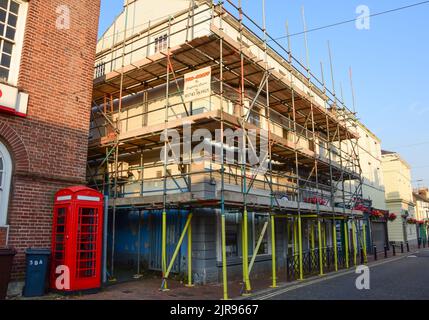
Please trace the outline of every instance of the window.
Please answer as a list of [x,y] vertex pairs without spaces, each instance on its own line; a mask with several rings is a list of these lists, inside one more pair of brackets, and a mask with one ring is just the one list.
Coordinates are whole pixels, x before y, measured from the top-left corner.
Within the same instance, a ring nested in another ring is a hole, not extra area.
[[0,79],[7,81],[9,80],[12,62],[12,55],[14,54],[17,37],[18,21],[18,17],[20,9],[21,4],[14,0],[0,0]]
[[0,226],[5,226],[7,222],[7,214],[9,198],[9,192],[11,179],[12,169],[12,161],[9,153],[6,147],[0,142]]
[[[264,228],[264,225],[269,222],[269,217],[267,216],[259,215],[255,215],[254,222],[254,247],[256,247],[258,241]],[[259,255],[264,254],[269,254],[269,245],[268,232],[268,228],[266,227],[265,233],[262,239],[262,241],[259,250],[257,254]]]
[[228,223],[225,228],[226,230],[225,238],[226,246],[226,254],[227,258],[230,257],[238,257],[238,245],[239,225],[237,224]]
[[[265,228],[265,233],[262,239],[259,250],[257,254],[260,255],[270,254],[271,252],[269,240],[269,224],[264,228],[265,224],[269,222],[269,216],[267,215],[253,214],[249,213],[248,218],[248,236],[249,244],[248,248],[249,256],[253,255],[253,251],[261,235]],[[225,224],[226,257],[229,258],[240,258],[242,254],[242,213],[231,213],[226,215]],[[218,261],[222,261],[221,252],[221,232],[220,221],[219,219],[218,238]]]
[[168,49],[168,36],[169,35],[165,34],[155,38],[154,42],[155,46],[155,53],[164,51]]
[[101,77],[105,75],[105,66],[106,66],[105,62],[100,62],[96,64],[95,78],[97,78]]

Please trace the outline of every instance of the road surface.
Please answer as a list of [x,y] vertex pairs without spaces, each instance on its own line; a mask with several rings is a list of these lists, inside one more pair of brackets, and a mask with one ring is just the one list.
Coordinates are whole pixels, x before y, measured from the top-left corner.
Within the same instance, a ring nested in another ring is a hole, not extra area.
[[354,273],[336,274],[329,275],[313,281],[306,282],[288,287],[281,288],[254,296],[253,299],[290,300],[377,300],[386,299],[390,300],[429,299],[429,249],[421,249],[415,253],[411,253],[405,256],[392,261],[378,261],[379,265],[370,266],[370,290],[358,290],[355,285],[358,274]]

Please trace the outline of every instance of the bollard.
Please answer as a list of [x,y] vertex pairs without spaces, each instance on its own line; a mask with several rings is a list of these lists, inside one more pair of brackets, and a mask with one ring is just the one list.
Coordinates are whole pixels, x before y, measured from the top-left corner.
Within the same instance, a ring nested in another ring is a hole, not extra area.
[[401,253],[404,253],[404,249],[403,242],[401,242]]
[[375,246],[373,246],[374,254],[374,259],[376,262],[377,258],[377,247]]
[[360,261],[363,266],[364,263],[364,250],[362,247],[360,250]]
[[410,252],[410,249],[408,241],[406,242],[407,252]]
[[396,256],[396,249],[395,244],[392,244],[393,257],[394,256]]
[[422,248],[421,247],[421,238],[418,238],[418,249]]
[[384,249],[384,257],[387,258],[388,256],[388,252],[387,254],[388,248],[385,244]]

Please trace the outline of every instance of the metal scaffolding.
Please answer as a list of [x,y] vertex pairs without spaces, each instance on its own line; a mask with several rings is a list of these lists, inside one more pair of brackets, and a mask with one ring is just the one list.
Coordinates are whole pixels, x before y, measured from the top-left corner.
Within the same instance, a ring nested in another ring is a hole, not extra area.
[[[263,23],[262,28],[243,11],[240,0],[236,4],[230,0],[217,2],[192,1],[189,10],[153,24],[149,23],[146,31],[147,43],[128,51],[128,46],[138,43],[139,38],[127,37],[128,4],[125,8],[124,38],[121,44],[97,55],[96,77],[94,84],[92,119],[92,131],[98,134],[90,140],[88,159],[88,180],[90,185],[111,196],[108,204],[111,214],[111,233],[110,278],[114,276],[116,214],[119,210],[162,211],[161,290],[168,290],[167,282],[179,250],[187,234],[187,285],[192,286],[192,219],[195,208],[220,208],[221,247],[223,299],[228,299],[228,270],[226,246],[226,217],[229,212],[240,212],[242,219],[242,295],[249,295],[252,291],[250,275],[263,237],[270,233],[271,244],[271,287],[277,287],[278,267],[276,260],[276,233],[284,231],[293,243],[292,252],[287,252],[287,279],[303,279],[306,274],[316,273],[320,274],[357,264],[358,243],[365,245],[365,230],[357,223],[362,217],[352,209],[361,196],[361,172],[357,148],[355,116],[333,92],[326,87],[322,69],[322,81],[315,76],[307,65],[303,65],[291,54],[289,34],[286,49],[266,31],[265,1],[262,1]],[[179,129],[183,145],[184,130],[180,127],[183,119],[189,120],[195,129],[205,128],[213,132],[220,128],[220,155],[203,158],[211,165],[209,169],[181,163],[177,173],[173,173],[173,166],[166,158],[151,162],[154,152],[171,147],[172,142],[160,137],[166,129]],[[212,74],[212,92],[210,98],[219,101],[219,109],[194,112],[192,103],[185,103],[180,80],[186,73],[211,66]],[[225,129],[241,129],[243,143],[249,140],[247,133],[250,129],[262,131],[264,124],[268,133],[266,138],[260,137],[251,148],[257,149],[267,138],[268,150],[263,162],[269,164],[266,172],[253,171],[246,156],[246,147],[238,151],[239,141],[235,141],[234,162],[226,161]],[[171,259],[167,259],[167,211],[173,209],[188,209],[189,214]],[[248,247],[248,211],[263,213],[268,217],[251,256]],[[150,35],[166,33],[167,47],[136,64],[126,62],[130,55],[154,45]],[[219,195],[208,198],[195,198],[191,187],[207,176],[220,185]],[[142,95],[141,113],[128,115],[124,109],[124,98]],[[160,87],[165,89],[164,105],[152,111],[148,107],[152,102],[150,93]],[[126,187],[134,172],[138,172],[139,191],[128,193]],[[194,26],[209,24],[210,34],[199,37],[194,35]],[[303,252],[304,221],[309,227],[310,250]],[[258,59],[249,49],[249,39],[263,51],[263,59]],[[127,132],[126,126],[141,116],[141,129]],[[170,42],[173,37],[186,32],[186,38],[181,45],[172,46]],[[270,60],[275,60],[290,72],[288,76],[270,66]],[[145,177],[145,170],[162,169],[162,176]],[[238,34],[237,40],[229,36],[224,26],[237,28]],[[160,112],[164,114],[159,123],[151,124],[147,119]],[[138,166],[122,167],[127,159],[138,159]],[[276,221],[285,220],[286,230],[276,229]],[[122,46],[122,55],[116,58],[112,52]],[[227,185],[239,186],[240,195],[232,191]],[[264,191],[264,197],[249,196],[256,191]],[[183,116],[178,122],[174,115],[180,108]],[[315,99],[316,95],[323,98],[323,106]],[[284,204],[283,198],[294,205],[289,207]],[[300,87],[299,83],[305,83],[306,91]],[[343,242],[340,246],[337,241],[338,235]],[[121,68],[114,68],[119,59]],[[153,188],[162,182],[162,189]],[[332,83],[334,81],[331,62]],[[347,191],[346,182],[351,186]]]

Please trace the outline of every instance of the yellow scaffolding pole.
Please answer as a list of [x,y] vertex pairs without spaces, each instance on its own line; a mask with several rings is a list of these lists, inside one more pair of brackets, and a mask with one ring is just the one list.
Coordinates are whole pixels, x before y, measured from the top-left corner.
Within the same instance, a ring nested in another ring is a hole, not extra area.
[[302,229],[301,222],[301,218],[299,215],[298,220],[298,229],[299,255],[299,267],[300,275],[299,279],[302,280],[304,279],[303,274],[303,261],[302,242]]
[[297,239],[298,231],[298,223],[296,219],[294,219],[293,224],[293,234],[294,246],[293,251],[295,256],[298,250],[298,237]]
[[324,275],[323,266],[323,258],[322,253],[323,255],[322,246],[322,238],[321,223],[319,219],[318,221],[318,234],[319,258],[319,274],[320,276]]
[[363,224],[363,247],[364,261],[365,265],[368,261],[367,260],[367,255],[366,238],[366,224]]
[[333,223],[333,227],[332,231],[333,233],[333,237],[334,255],[334,261],[335,271],[338,271],[338,260],[337,243],[337,236],[336,225],[336,221],[334,218]]
[[188,256],[188,282],[186,286],[188,287],[192,287],[194,286],[192,282],[192,222],[190,222],[187,233],[188,237],[187,258]]
[[315,258],[314,252],[315,254],[315,236],[314,232],[315,232],[314,228],[314,224],[312,223],[310,227],[310,231],[311,245],[311,254],[313,262]]
[[275,219],[273,215],[271,215],[271,239],[272,243],[271,247],[272,255],[272,288],[276,288],[277,287],[276,280],[276,250],[275,231]]
[[167,218],[167,214],[165,210],[163,210],[162,215],[162,276],[164,280],[163,281],[162,290],[168,290],[168,288],[166,278],[167,269],[166,254],[166,234]]
[[268,222],[265,222],[264,224],[256,246],[250,262],[249,265],[249,275],[250,275],[258,252],[259,252],[260,245],[261,245],[266,232],[266,230],[268,226]]
[[[325,257],[327,257],[327,237],[326,222],[324,222],[323,225],[323,230],[322,228],[323,234],[323,251],[325,255]],[[325,264],[326,267],[327,260],[326,258]]]
[[176,247],[171,260],[169,264],[166,272],[163,277],[163,280],[161,288],[163,290],[167,290],[167,280],[172,269],[175,261],[177,257],[185,236],[188,232],[192,219],[193,214],[191,213],[187,216],[187,220]]
[[221,231],[222,245],[221,243],[222,249],[222,270],[223,290],[223,300],[229,300],[228,295],[227,275],[227,271],[226,250],[226,237],[225,216],[223,213],[221,216]]
[[354,266],[357,266],[357,250],[356,233],[356,221],[354,220],[352,220],[352,237],[353,251],[354,249],[353,256]]
[[346,268],[349,268],[349,253],[348,236],[348,222],[346,219],[344,222],[344,243],[345,249],[344,247],[345,252],[345,256]]
[[248,269],[248,214],[247,210],[244,210],[243,215],[243,246],[242,250],[243,262],[243,274],[245,286],[245,290],[244,295],[246,295],[250,294],[251,289],[249,276]]

